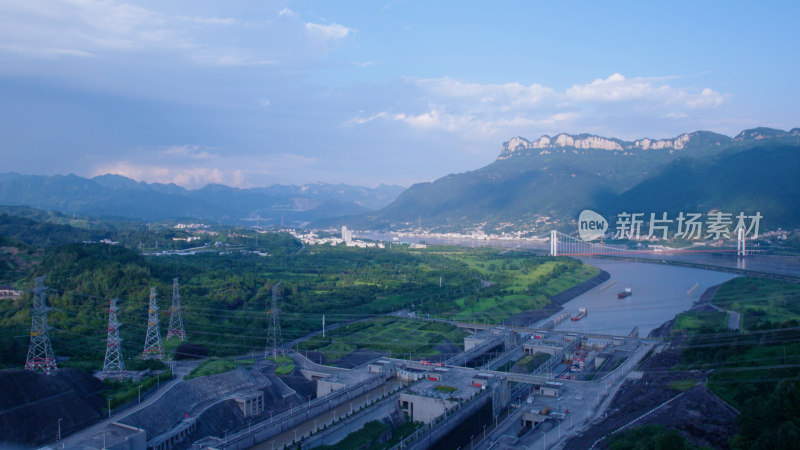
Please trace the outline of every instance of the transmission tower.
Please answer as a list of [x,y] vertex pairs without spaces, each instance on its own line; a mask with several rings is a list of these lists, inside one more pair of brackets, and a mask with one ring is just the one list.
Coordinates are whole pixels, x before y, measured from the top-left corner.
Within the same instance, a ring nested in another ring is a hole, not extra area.
[[125,376],[124,363],[120,348],[121,341],[118,329],[121,325],[117,319],[117,314],[118,308],[116,304],[117,299],[110,300],[109,310],[107,342],[107,346],[103,368],[102,372],[104,377],[116,377],[121,378]]
[[152,287],[150,292],[148,314],[148,325],[143,353],[143,359],[163,359],[164,353],[160,337],[158,310],[156,292],[156,288]]
[[185,340],[185,334],[182,317],[179,291],[178,278],[174,278],[173,283],[173,290],[172,303],[170,313],[170,321],[168,331],[166,338],[168,340],[173,337],[178,337],[181,341]]
[[32,317],[32,322],[30,335],[31,337],[29,349],[26,360],[25,369],[33,371],[41,370],[48,374],[57,369],[53,350],[49,337],[49,328],[47,317],[47,313],[51,308],[46,305],[45,298],[45,288],[43,284],[44,277],[39,277],[35,279],[33,306],[31,313]]
[[272,288],[271,304],[267,312],[268,314],[269,325],[268,334],[268,352],[270,351],[269,346],[271,343],[271,352],[273,357],[276,357],[279,350],[282,345],[280,322],[278,303],[278,289],[281,284],[280,282],[275,285]]

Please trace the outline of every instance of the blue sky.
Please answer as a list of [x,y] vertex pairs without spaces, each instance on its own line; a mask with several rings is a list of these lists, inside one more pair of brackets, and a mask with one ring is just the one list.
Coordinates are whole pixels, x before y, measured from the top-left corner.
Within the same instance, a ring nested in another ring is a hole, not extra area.
[[730,135],[759,125],[787,129],[800,125],[798,2],[726,2],[382,1],[173,1],[167,2],[0,0],[0,125],[2,170],[36,174],[75,173],[84,177],[113,172],[139,180],[177,183],[192,188],[212,182],[244,187],[321,181],[372,186],[383,183],[407,185],[481,167],[493,161],[505,140],[517,136],[585,132],[624,139],[673,137],[685,131],[708,130]]

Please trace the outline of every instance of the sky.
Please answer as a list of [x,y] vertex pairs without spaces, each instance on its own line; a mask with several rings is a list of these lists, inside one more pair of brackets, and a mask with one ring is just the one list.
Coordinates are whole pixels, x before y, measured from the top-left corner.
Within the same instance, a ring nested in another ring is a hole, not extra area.
[[624,1],[404,1],[400,0],[330,1],[233,1],[179,0],[164,2],[136,2],[109,0],[0,0],[0,172],[49,175],[70,173],[90,177],[111,172],[147,182],[173,182],[192,189],[213,183],[244,187],[320,182],[372,186],[382,183],[406,186],[481,167],[494,161],[504,142],[517,135],[532,139],[544,135],[588,133],[625,139],[674,137],[685,132],[708,130],[732,136],[744,129],[762,126],[788,129],[800,126],[800,33],[796,24],[800,2],[690,1],[654,2]]

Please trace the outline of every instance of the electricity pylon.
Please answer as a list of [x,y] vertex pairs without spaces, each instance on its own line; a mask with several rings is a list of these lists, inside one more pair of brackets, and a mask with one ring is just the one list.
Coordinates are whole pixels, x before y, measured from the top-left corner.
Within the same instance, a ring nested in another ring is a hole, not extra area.
[[118,328],[122,325],[117,321],[117,314],[118,308],[116,304],[117,299],[111,299],[109,306],[109,311],[107,341],[107,345],[103,368],[103,377],[116,377],[121,378],[125,375],[124,366],[124,361],[121,353],[120,346],[121,341]]
[[178,337],[181,341],[185,340],[185,334],[181,310],[179,287],[178,282],[178,278],[174,278],[173,285],[173,290],[172,303],[170,311],[170,321],[168,331],[166,338],[168,340],[173,337]]
[[30,334],[31,338],[25,366],[26,370],[36,371],[40,370],[48,374],[57,369],[55,357],[49,337],[49,328],[47,317],[47,313],[51,308],[46,305],[45,296],[45,288],[43,284],[44,277],[39,277],[35,279],[35,286],[33,290],[33,307],[31,311],[32,321]]
[[143,353],[143,359],[163,359],[164,352],[160,337],[158,310],[156,292],[156,288],[152,287],[150,292],[148,314],[148,324]]

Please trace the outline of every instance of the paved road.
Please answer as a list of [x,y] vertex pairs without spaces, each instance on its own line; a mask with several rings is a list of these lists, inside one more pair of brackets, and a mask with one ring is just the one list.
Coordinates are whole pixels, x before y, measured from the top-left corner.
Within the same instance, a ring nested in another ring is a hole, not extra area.
[[737,331],[740,329],[741,317],[740,313],[734,311],[726,310],[728,315],[727,328],[731,330]]

